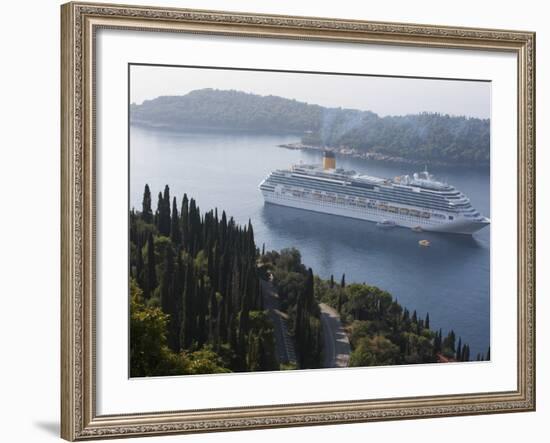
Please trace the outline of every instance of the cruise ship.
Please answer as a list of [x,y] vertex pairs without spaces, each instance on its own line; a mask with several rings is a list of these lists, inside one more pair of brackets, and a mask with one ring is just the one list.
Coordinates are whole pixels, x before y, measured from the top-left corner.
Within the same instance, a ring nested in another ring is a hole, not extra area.
[[422,172],[388,179],[375,177],[337,168],[335,156],[333,152],[324,152],[322,165],[295,165],[288,169],[275,170],[260,183],[259,187],[267,203],[375,222],[382,226],[398,226],[410,228],[416,231],[430,231],[471,235],[491,222],[472,206],[468,197],[451,185],[438,181],[426,170]]

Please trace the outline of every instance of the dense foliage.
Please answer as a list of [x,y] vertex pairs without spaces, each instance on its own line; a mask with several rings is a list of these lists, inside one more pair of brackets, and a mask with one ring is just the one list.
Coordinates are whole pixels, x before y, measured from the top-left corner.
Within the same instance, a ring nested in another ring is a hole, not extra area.
[[281,309],[289,314],[290,322],[290,331],[295,341],[297,354],[297,368],[320,368],[322,360],[322,331],[319,306],[314,294],[314,278],[312,268],[307,269],[302,263],[300,252],[294,248],[280,250],[281,252],[272,251],[262,255],[261,262],[264,269],[268,269],[277,288],[281,303]]
[[[375,366],[472,360],[469,345],[462,342],[452,330],[444,337],[441,330],[435,331],[430,328],[430,317],[420,318],[415,311],[411,314],[409,310],[403,307],[387,292],[379,288],[365,284],[354,283],[347,285],[343,275],[339,285],[333,279],[325,280],[313,275],[311,269],[307,270],[301,261],[300,252],[294,248],[280,251],[269,251],[261,256],[261,263],[272,275],[285,309],[290,313],[291,317],[296,315],[302,294],[311,297],[310,306],[316,306],[311,311],[310,317],[312,321],[319,320],[319,312],[318,303],[324,302],[336,309],[339,313],[348,333],[352,350],[350,366]],[[302,349],[319,349],[319,354],[315,354],[320,360],[322,347],[317,344],[322,339],[319,331],[312,327],[313,332],[305,334],[310,340],[302,344]],[[476,360],[490,359],[488,355],[477,355]],[[300,350],[301,335],[296,335],[297,346]]]
[[144,102],[140,105],[131,104],[131,122],[154,126],[180,129],[208,129],[301,134],[303,143],[316,146],[354,149],[360,152],[372,152],[414,160],[433,161],[461,164],[484,165],[489,163],[490,139],[490,120],[483,119],[444,115],[436,113],[424,113],[412,115],[381,117],[372,112],[338,108],[329,108],[274,96],[263,96],[231,90],[202,89],[193,91],[183,96],[164,96]]
[[[391,365],[456,361],[471,361],[469,344],[463,344],[461,339],[456,340],[456,335],[452,330],[445,336],[440,331],[433,331],[430,327],[430,318],[428,313],[424,318],[420,318],[415,310],[411,315],[409,310],[403,307],[387,292],[377,287],[364,284],[353,283],[346,286],[344,275],[340,284],[336,284],[332,278],[328,281],[316,278],[315,289],[318,299],[332,306],[339,311],[342,321],[347,325],[352,349],[350,365],[355,366]],[[479,355],[477,359],[485,359]]]
[[[239,226],[223,212],[220,218],[214,209],[202,215],[195,201],[184,195],[179,210],[175,196],[171,201],[168,185],[158,196],[157,209],[153,214],[150,188],[146,184],[141,211],[130,211],[130,363],[131,377],[288,369],[278,366],[274,328],[264,307],[260,279],[271,280],[277,289],[281,303],[280,308],[288,318],[290,333],[296,348],[297,359],[295,368],[321,368],[323,352],[323,334],[319,302],[327,303],[338,311],[349,335],[352,351],[350,362],[352,366],[388,365],[472,360],[469,347],[451,331],[446,335],[431,329],[429,314],[422,318],[399,305],[389,293],[373,286],[354,283],[347,285],[343,275],[339,284],[318,277],[302,263],[300,252],[294,248],[259,253],[256,247],[251,223],[244,227]],[[491,359],[489,349],[486,355],[478,354],[476,360]]]
[[[146,185],[141,212],[130,212],[130,265],[132,281],[131,328],[131,367],[133,376],[168,375],[176,373],[196,373],[202,368],[211,367],[213,372],[228,371],[249,371],[278,369],[272,325],[263,311],[262,299],[256,262],[257,254],[252,226],[240,227],[223,212],[220,218],[215,210],[202,215],[195,201],[184,195],[179,212],[176,197],[171,200],[168,186],[158,196],[157,210],[152,213],[150,188]],[[181,362],[181,355],[187,358],[189,366]]]

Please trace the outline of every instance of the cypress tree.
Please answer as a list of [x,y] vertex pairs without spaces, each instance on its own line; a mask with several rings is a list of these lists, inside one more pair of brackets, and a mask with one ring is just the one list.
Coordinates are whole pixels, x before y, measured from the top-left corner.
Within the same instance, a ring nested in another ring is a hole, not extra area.
[[197,339],[199,347],[205,343],[207,339],[207,332],[206,323],[207,307],[208,301],[206,297],[205,288],[204,278],[201,274],[198,285],[197,292],[197,307],[198,311],[197,328]]
[[462,353],[462,344],[461,337],[459,337],[458,345],[456,351],[456,359],[457,361],[461,361]]
[[179,333],[178,322],[179,318],[177,306],[178,305],[175,290],[175,280],[174,257],[173,249],[170,245],[166,250],[164,265],[160,290],[160,298],[162,311],[169,315],[167,336],[168,346],[175,352],[179,351]]
[[196,223],[197,217],[197,210],[195,200],[191,197],[189,204],[189,213],[188,230],[189,242],[188,249],[192,257],[194,257],[197,243],[197,238],[200,233],[199,227]]
[[216,342],[214,338],[215,333],[218,314],[218,305],[216,296],[216,292],[214,288],[215,287],[211,287],[210,292],[208,308],[209,308],[208,317],[208,341],[214,343]]
[[146,299],[150,298],[153,292],[157,285],[156,268],[155,257],[154,242],[153,237],[151,232],[149,232],[147,246],[147,269],[146,280],[144,290],[144,296]]
[[194,302],[195,287],[193,271],[192,261],[188,262],[185,272],[185,282],[183,292],[183,320],[181,328],[181,333],[180,337],[181,343],[184,348],[188,348],[192,345],[193,338],[195,317]]
[[177,207],[176,199],[174,196],[172,206],[170,234],[172,242],[177,245],[181,244],[181,232],[179,224],[180,219],[179,218]]
[[157,204],[157,208],[154,215],[154,221],[155,225],[159,231],[160,233],[161,229],[160,222],[162,209],[163,207],[163,197],[161,192],[159,192],[158,195]]
[[434,340],[434,351],[436,354],[441,352],[442,348],[442,331],[440,328],[438,332],[437,330]]
[[466,361],[466,362],[470,360],[470,349],[468,344],[465,344],[462,349],[461,361]]
[[184,194],[182,201],[180,216],[181,218],[181,242],[184,249],[187,250],[188,248],[188,231],[189,203],[188,199],[187,194]]
[[144,270],[144,266],[142,249],[141,240],[140,236],[138,236],[136,242],[136,280],[140,288],[144,288],[144,276],[143,274]]
[[425,322],[424,324],[426,329],[430,329],[430,320],[429,313],[426,314]]
[[345,288],[346,285],[345,280],[345,272],[342,276],[341,281],[341,288]]
[[170,227],[171,223],[170,210],[170,194],[168,185],[166,185],[164,191],[164,196],[159,192],[158,215],[158,229],[160,234],[169,238],[170,234]]
[[153,221],[152,205],[150,188],[147,183],[145,186],[142,203],[142,209],[141,216],[142,220],[146,223],[152,223]]

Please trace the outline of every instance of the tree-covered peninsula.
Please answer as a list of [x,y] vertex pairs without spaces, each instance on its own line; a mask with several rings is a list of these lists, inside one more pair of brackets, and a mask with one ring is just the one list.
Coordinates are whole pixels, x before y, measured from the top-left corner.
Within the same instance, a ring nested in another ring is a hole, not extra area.
[[[407,160],[481,166],[488,166],[490,150],[490,119],[470,118],[466,116],[454,116],[432,113],[381,117],[371,111],[339,108],[330,108],[275,96],[263,96],[231,90],[200,89],[181,96],[163,96],[138,104],[132,104],[130,110],[131,123],[178,130],[190,130],[247,131],[263,133],[297,134],[304,145],[340,149],[362,153],[378,154]],[[368,96],[364,104],[368,109]]]
[[[350,363],[355,366],[386,365],[464,360],[472,360],[468,345],[457,341],[452,330],[444,337],[441,332],[430,329],[429,315],[422,319],[401,306],[386,291],[364,284],[346,284],[344,276],[339,283],[319,278],[303,264],[298,250],[266,251],[256,246],[252,224],[240,226],[223,212],[219,215],[216,209],[202,213],[194,199],[184,195],[181,201],[171,196],[169,186],[159,193],[155,212],[153,208],[151,190],[145,185],[141,211],[130,210],[130,372],[133,377],[316,368],[322,367],[324,343],[319,303],[324,302],[337,309],[348,331],[352,348]],[[279,309],[288,320],[289,336],[296,350],[296,362],[279,362],[277,351],[281,337],[275,334],[275,326],[264,303],[264,285],[276,288],[280,302]],[[478,354],[477,359],[487,358]]]

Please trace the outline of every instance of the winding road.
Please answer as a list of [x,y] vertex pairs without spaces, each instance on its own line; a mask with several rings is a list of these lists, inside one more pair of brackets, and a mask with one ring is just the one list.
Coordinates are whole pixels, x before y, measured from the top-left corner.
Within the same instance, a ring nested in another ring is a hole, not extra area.
[[349,365],[350,353],[351,352],[349,340],[342,325],[338,312],[327,304],[321,303],[319,306],[321,310],[321,319],[323,334],[323,340],[324,344],[323,351],[323,368],[347,367]]
[[[321,303],[319,305],[321,312],[321,319],[323,339],[323,358],[322,367],[327,368],[347,367],[349,365],[350,353],[351,352],[349,340],[341,322],[338,312],[327,304]],[[261,284],[264,307],[267,310],[269,318],[274,326],[275,337],[278,360],[280,364],[296,364],[296,357],[294,344],[288,333],[287,318],[286,314],[280,310],[280,301],[276,290],[270,281],[261,280]]]

